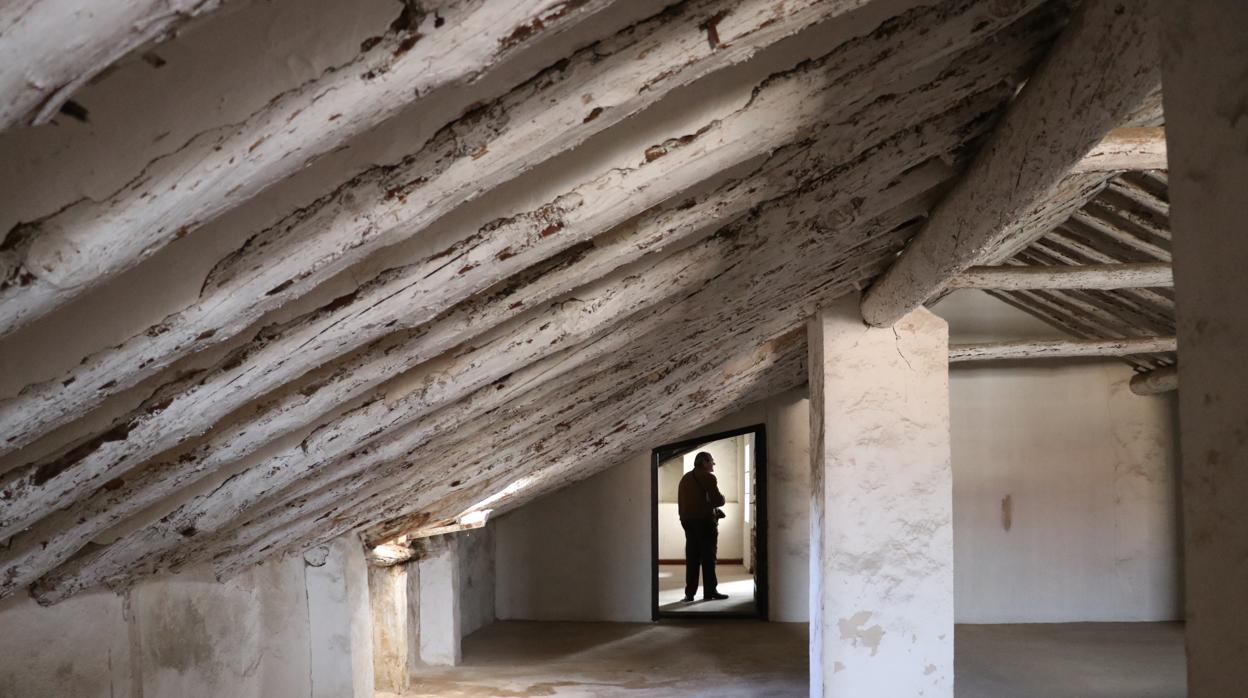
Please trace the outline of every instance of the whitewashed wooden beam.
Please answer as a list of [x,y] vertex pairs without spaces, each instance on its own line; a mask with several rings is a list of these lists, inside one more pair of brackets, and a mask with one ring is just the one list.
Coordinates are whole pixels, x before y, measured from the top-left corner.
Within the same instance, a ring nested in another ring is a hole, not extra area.
[[572,3],[562,0],[447,0],[438,3],[437,12],[425,14],[417,3],[405,4],[401,18],[350,62],[327,69],[321,75],[279,95],[239,123],[206,130],[172,153],[164,154],[143,167],[142,174],[117,193],[100,201],[86,199],[24,227],[11,246],[0,281],[0,336],[43,315],[132,266],[226,210],[247,199],[420,100],[433,98],[446,88],[475,81],[516,50],[575,25],[610,4],[610,0],[588,0]]
[[1172,337],[1142,337],[1111,339],[995,342],[955,344],[950,346],[949,360],[953,363],[998,360],[1015,360],[1049,358],[1102,357],[1120,357],[1136,355],[1173,352],[1177,350],[1176,338]]
[[[118,560],[118,551],[126,549],[115,545],[75,560],[69,567],[54,574],[56,581],[47,581],[47,587],[55,587],[61,591],[48,592],[48,598],[108,581],[124,579],[135,573],[124,564],[125,556]],[[794,220],[805,220],[811,205],[827,199],[826,193],[821,190],[787,203],[783,209],[772,215],[784,224],[775,223],[768,228],[776,234],[793,232]],[[722,306],[725,299],[735,298],[742,286],[730,278],[722,278],[722,269],[737,266],[730,264],[724,265],[721,259],[714,265],[701,265],[716,282],[719,292],[703,303]],[[704,244],[731,251],[744,260],[752,260],[759,265],[771,264],[755,253],[751,253],[758,243],[751,246],[733,243],[733,238],[717,236]],[[793,295],[785,292],[784,288],[768,281],[769,275],[763,274],[755,282],[777,298],[790,302],[794,301]],[[349,482],[331,483],[338,487],[329,493],[330,501],[340,503],[358,489],[359,485]],[[414,463],[428,463],[441,459],[442,449],[433,449],[427,457],[407,455],[400,456],[397,462],[404,465]],[[770,250],[768,257],[778,260],[802,259],[786,246],[777,246]],[[896,232],[897,220],[879,221],[876,226],[881,231],[894,231],[896,239],[904,239],[908,231]],[[735,320],[748,321],[749,313],[770,317],[765,308],[743,308],[741,313],[734,315]],[[793,275],[793,281],[824,289],[811,274]],[[690,316],[703,318],[702,323],[716,323],[721,321],[714,312],[690,312]],[[696,327],[691,324],[687,331],[698,332],[704,342],[713,337],[706,327]],[[641,347],[643,356],[662,356],[655,346],[647,344]],[[890,251],[868,251],[876,259],[883,260]],[[672,340],[670,335],[658,334],[660,348]],[[612,390],[606,390],[600,387],[587,394],[612,394]],[[872,207],[892,200],[889,196],[873,201]],[[916,214],[908,211],[898,214],[903,220]],[[852,244],[853,240],[838,239],[836,245]],[[830,240],[828,236],[815,233],[816,238],[821,241]],[[828,191],[835,191],[835,182],[828,182]],[[794,237],[786,245],[796,245],[800,242]],[[830,214],[838,210],[830,205],[825,211]],[[368,475],[375,475],[377,468],[370,468]],[[549,401],[533,400],[538,406]],[[506,420],[509,429],[514,426],[511,420]],[[870,210],[861,206],[851,210]],[[445,480],[444,471],[437,479]],[[574,398],[577,391],[569,391]],[[660,277],[673,275],[655,274]],[[148,569],[159,569],[158,565]],[[687,316],[682,312],[679,317]]]
[[[308,363],[321,363],[406,324],[429,319],[454,302],[535,261],[541,254],[526,255],[526,248],[572,243],[591,237],[653,205],[653,177],[676,182],[674,172],[687,171],[693,182],[709,174],[707,166],[744,161],[780,144],[770,138],[792,138],[799,121],[774,123],[772,130],[759,134],[749,110],[821,102],[809,99],[812,91],[835,89],[838,79],[864,60],[871,71],[894,72],[911,60],[923,63],[933,57],[925,50],[895,61],[868,59],[887,50],[882,37],[896,40],[895,26],[880,31],[881,43],[855,42],[778,80],[770,80],[751,103],[732,117],[718,120],[695,141],[667,143],[663,158],[647,158],[633,170],[616,169],[604,175],[611,187],[596,180],[528,216],[517,216],[486,227],[489,234],[469,238],[461,264],[447,265],[440,254],[408,267],[392,270],[346,299],[341,299],[282,328],[267,328],[253,345],[239,352],[243,359],[227,358],[217,369],[162,388],[158,396],[121,421],[125,432],[120,440],[111,432],[85,448],[77,448],[7,475],[0,484],[10,498],[0,504],[0,530],[9,533],[29,525],[53,502],[65,506],[157,453],[173,447],[249,401],[305,373]],[[980,52],[977,65],[991,65],[998,81],[1013,62],[1025,60],[1049,27],[1042,23],[1022,28],[1011,44],[1013,52]],[[921,32],[912,17],[903,26],[924,38],[918,45],[930,49],[930,40],[947,49],[948,36],[961,36],[973,15],[940,31]],[[893,118],[860,119],[870,131],[896,125],[900,116],[914,117],[896,106]],[[389,377],[358,371],[348,374],[358,391]],[[975,79],[948,81],[954,97],[975,89]],[[844,99],[847,109],[868,96]],[[931,99],[931,90],[915,88],[925,101]],[[739,136],[731,130],[738,125],[753,136]],[[785,115],[798,118],[803,112],[785,108]],[[855,81],[869,83],[860,72],[852,72]],[[840,113],[816,108],[823,118]],[[398,358],[388,355],[392,375]],[[854,140],[845,139],[838,147],[853,147]],[[591,195],[599,197],[601,206],[591,206]],[[969,76],[984,75],[968,68]],[[561,235],[547,235],[553,227]]]
[[128,0],[124,2],[100,0],[13,0],[0,7],[0,131],[19,124],[38,125],[51,120],[74,92],[106,68],[133,50],[149,42],[166,38],[191,19],[214,11],[222,4],[220,0]]
[[[770,348],[742,340],[733,356],[691,363],[699,371],[676,371],[657,382],[630,392],[624,404],[632,413],[605,404],[576,422],[576,427],[553,439],[548,431],[539,432],[547,441],[532,450],[535,440],[525,439],[496,451],[507,462],[510,475],[528,475],[530,482],[509,505],[515,505],[585,478],[635,451],[637,442],[652,443],[674,438],[700,425],[721,417],[744,405],[801,384],[800,370],[804,365],[802,338],[782,338]],[[382,491],[362,493],[342,510],[351,514],[340,521],[328,516],[321,532],[307,522],[271,531],[251,545],[219,553],[214,562],[219,578],[226,579],[277,552],[301,545],[300,541],[336,532],[340,533],[401,516],[437,501],[441,504],[437,516],[470,504],[490,491],[486,486],[447,498],[430,492],[404,502]],[[716,385],[714,401],[695,397],[707,392],[701,381],[713,374]],[[51,600],[40,588],[36,591],[46,600]]]
[[[686,296],[708,280],[717,280],[724,270],[758,255],[726,238],[715,237],[647,267],[644,274],[627,268],[603,281],[577,290],[572,301],[555,303],[534,317],[510,323],[474,340],[468,352],[432,363],[397,382],[388,397],[371,402],[319,430],[299,445],[278,454],[148,527],[99,552],[81,574],[90,580],[121,578],[136,568],[161,569],[178,565],[199,551],[208,535],[238,522],[240,515],[307,476],[339,485],[305,506],[328,506],[340,502],[354,490],[353,476],[376,477],[384,462],[403,464],[422,459],[411,450],[471,417],[464,409],[484,410],[508,394],[484,387],[453,407],[411,424],[437,404],[452,399],[494,374],[510,373],[503,385],[534,382],[533,372],[546,377],[610,356],[655,328],[664,317],[656,303]],[[890,190],[905,195],[935,187],[946,168],[912,168],[913,159],[941,140],[924,139],[919,128],[883,150],[882,159],[868,158],[809,196],[848,227],[889,201],[885,196],[865,204],[854,201],[869,183],[878,189],[908,170]],[[0,554],[4,575],[19,586],[61,560],[67,547],[81,545],[84,526],[81,515],[74,518],[77,523],[51,537],[29,537],[16,547],[17,555]],[[601,337],[552,365],[548,359],[524,366],[543,354],[586,336],[587,332]],[[973,125],[989,106],[982,103],[978,111],[958,110],[962,121]],[[386,428],[402,427],[366,447],[372,435]],[[786,225],[772,224],[775,229],[792,228],[794,212],[784,213]],[[889,219],[877,224],[886,230],[895,227],[897,220]],[[133,505],[129,498],[117,502],[114,508]],[[496,299],[508,306],[516,294]],[[902,221],[918,212],[902,210]],[[957,127],[937,131],[954,135]],[[630,321],[626,328],[614,326],[622,320]],[[944,144],[950,149],[957,147],[955,139]]]
[[1167,169],[1166,144],[1164,127],[1138,127],[1134,128],[1118,128],[1113,130],[1072,168],[1071,173],[1129,171],[1136,170]]
[[365,558],[369,565],[376,567],[390,567],[407,562],[416,556],[416,551],[410,546],[404,543],[392,542],[385,542],[369,547],[365,552]]
[[1134,394],[1143,396],[1160,394],[1177,390],[1179,386],[1179,375],[1177,366],[1174,365],[1135,375],[1130,381],[1130,389]]
[[[835,256],[828,261],[839,266],[845,265],[843,272],[850,281],[864,278],[863,274],[872,274],[874,270],[864,271],[849,261],[864,255],[874,261],[874,269],[892,254],[911,233],[909,230],[896,230],[897,224],[920,212],[908,212],[898,221],[885,225],[884,230],[888,231],[887,240],[878,244],[870,244],[870,235],[859,240],[849,233],[853,229],[838,230],[841,235],[836,236],[836,244],[845,246],[844,259],[837,262]],[[812,198],[786,204],[787,208],[770,226],[776,236],[791,232],[795,226],[795,221],[802,221],[805,226],[811,224],[809,217],[812,203],[841,201],[834,197],[843,183],[832,177],[823,187],[809,194]],[[837,206],[828,203],[821,210],[829,221],[841,220],[852,221],[855,213],[870,210],[870,206],[878,205],[880,201],[873,200],[870,205],[853,201]],[[936,133],[958,133],[960,138],[972,138],[988,121],[974,118],[967,128],[938,128],[933,126],[927,138]],[[899,142],[889,144],[887,152],[894,153],[891,157],[898,157],[898,165],[907,157],[915,157],[914,149]],[[803,255],[786,248],[783,255],[777,250],[778,260],[802,259]],[[819,275],[812,273],[802,273],[794,276],[821,287],[817,280]],[[743,247],[734,254],[744,255],[743,260],[757,259],[758,254],[750,254],[750,247]],[[985,51],[979,60],[990,62],[1001,59],[1001,55]],[[895,201],[896,191],[881,195],[884,202]],[[816,234],[816,239],[820,241],[832,237],[826,231]],[[775,283],[759,281],[765,288],[774,289]],[[779,292],[785,302],[794,302],[790,295]],[[730,285],[734,294],[740,290],[739,285]],[[349,487],[341,492],[345,495],[355,491]],[[967,62],[959,59],[955,62],[962,67]],[[59,576],[67,578],[75,575],[67,572]],[[719,265],[714,265],[714,271],[719,272],[723,270]],[[1034,45],[1036,36],[1032,35],[1030,45]],[[79,561],[80,570],[86,570]],[[864,165],[867,171],[875,170]],[[1017,40],[1023,41],[1023,36],[1018,36]],[[714,317],[714,313],[709,313],[709,317]],[[761,241],[753,244],[761,245]],[[405,458],[403,462],[411,462]],[[722,241],[716,244],[726,244]],[[1007,84],[1004,89],[1009,89]]]
[[1173,287],[1173,273],[1170,264],[1135,263],[1131,264],[1068,266],[1009,266],[971,267],[954,278],[949,285],[949,289],[985,289],[1008,290],[1048,289],[1098,289],[1107,290],[1146,287]]
[[965,269],[983,261],[986,253],[1011,234],[1028,210],[1044,200],[1069,172],[1110,130],[1121,124],[1159,86],[1158,46],[1152,28],[1153,0],[1125,3],[1115,0],[1088,0],[1082,4],[1044,62],[1017,97],[968,172],[936,210],[928,224],[897,261],[865,295],[862,304],[864,319],[873,326],[888,326],[944,289],[952,278]]
[[[750,0],[749,4],[704,0],[687,4],[686,12],[660,15],[579,52],[493,102],[444,127],[429,143],[398,163],[372,168],[271,227],[255,232],[241,248],[226,256],[206,281],[200,300],[118,345],[86,356],[67,374],[26,388],[16,397],[0,404],[0,453],[16,449],[50,429],[78,418],[107,398],[159,372],[179,358],[235,337],[263,316],[378,249],[415,235],[451,210],[654,103],[665,94],[708,73],[748,58],[753,52],[814,23],[857,5],[861,0],[792,3],[779,16],[767,0]],[[705,11],[736,8],[717,25],[717,35],[730,44],[711,47],[706,40]],[[504,269],[493,263],[479,266],[473,278],[503,279]],[[852,64],[875,57],[867,49],[841,51]],[[668,168],[692,149],[676,148],[682,154],[645,169],[645,173]],[[589,104],[583,101],[586,84],[596,85]],[[448,251],[463,254],[471,239]]]
[[[633,278],[623,273],[616,301],[595,301],[588,315],[579,305],[555,305],[526,321],[521,313],[634,260],[727,223],[749,208],[796,188],[808,177],[835,170],[836,178],[819,201],[844,226],[875,209],[855,205],[854,199],[897,182],[891,190],[904,199],[936,186],[949,172],[943,167],[918,167],[926,159],[948,157],[1010,93],[1010,86],[999,81],[1010,72],[1009,62],[983,55],[984,61],[958,61],[967,68],[956,77],[916,89],[912,106],[907,95],[896,95],[896,113],[916,118],[948,101],[954,107],[921,126],[907,128],[875,144],[847,128],[780,150],[744,179],[727,182],[714,190],[656,208],[544,272],[508,285],[507,291],[471,299],[427,329],[383,344],[292,385],[281,400],[271,401],[246,424],[223,427],[189,453],[173,454],[125,478],[25,535],[0,554],[0,578],[10,579],[12,588],[0,583],[0,596],[32,580],[106,528],[172,494],[175,490],[252,452],[298,424],[305,423],[359,391],[360,378],[393,375],[399,367],[415,365],[493,326],[497,328],[472,341],[473,350],[417,367],[381,389],[361,407],[320,428],[305,441],[254,468],[260,479],[238,478],[193,509],[165,521],[165,541],[181,541],[167,531],[209,531],[213,526],[200,516],[217,506],[231,512],[369,442],[380,429],[401,425],[481,384],[609,325],[628,313],[660,301],[664,277],[689,280],[696,265],[717,272],[717,258],[686,254],[666,271]],[[868,108],[853,121],[879,128],[893,118]],[[976,63],[993,68],[984,74],[968,68]]]

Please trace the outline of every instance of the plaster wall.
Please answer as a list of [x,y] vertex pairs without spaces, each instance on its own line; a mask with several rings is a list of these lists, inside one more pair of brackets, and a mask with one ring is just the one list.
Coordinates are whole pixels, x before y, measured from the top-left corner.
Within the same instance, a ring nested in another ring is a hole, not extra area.
[[[650,453],[647,448],[617,466],[540,499],[496,519],[496,600],[498,619],[650,621]],[[800,622],[806,619],[809,453],[806,400],[798,390],[747,407],[739,413],[687,435],[689,439],[760,423],[767,427],[770,576],[770,607],[772,620]]]
[[[317,568],[298,555],[267,563],[224,582],[217,582],[209,567],[197,567],[144,581],[124,595],[91,591],[49,608],[39,607],[31,598],[15,597],[0,603],[0,696],[7,698],[83,698],[129,696],[196,698],[333,695],[337,698],[372,695],[372,658],[363,639],[371,635],[363,557],[355,540],[339,539]],[[339,667],[348,674],[333,694],[317,688],[318,667]],[[359,579],[360,588],[328,593],[316,578]],[[313,618],[334,616],[341,604],[347,624],[318,634]]]
[[[1174,620],[1182,618],[1175,407],[1174,394],[1144,397],[1129,392],[1130,367],[1117,360],[1058,362],[1050,361],[954,367],[950,370],[954,498],[956,606],[959,623]],[[1063,334],[980,291],[960,291],[941,301],[934,309],[949,322],[952,343],[997,339],[1062,338]]]
[[459,580],[460,572],[456,542],[452,539],[440,541],[432,546],[418,560],[419,641],[420,659],[423,664],[438,666],[452,666],[458,664],[462,658],[461,643],[462,635]]
[[458,577],[461,620],[460,635],[464,637],[495,621],[495,569],[494,556],[495,546],[494,525],[488,525],[482,528],[468,531],[457,534],[459,573]]

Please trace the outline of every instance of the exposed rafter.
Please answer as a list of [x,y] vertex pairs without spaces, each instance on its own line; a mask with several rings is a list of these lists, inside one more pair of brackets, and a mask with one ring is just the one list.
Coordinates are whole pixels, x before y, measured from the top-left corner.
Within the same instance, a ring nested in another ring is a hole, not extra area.
[[950,362],[963,362],[1049,358],[1100,357],[1115,357],[1172,352],[1177,348],[1176,337],[1141,337],[1113,339],[1023,341],[956,344],[950,346]]
[[1173,272],[1169,263],[1140,264],[1061,266],[1019,266],[973,267],[956,276],[949,284],[949,289],[985,289],[1008,290],[1046,289],[1115,289],[1149,287],[1168,287],[1173,285]]
[[[601,43],[587,47],[492,102],[447,125],[429,142],[397,163],[367,170],[276,224],[255,232],[240,248],[223,258],[207,279],[198,301],[116,346],[85,356],[69,373],[26,389],[0,405],[0,454],[20,447],[45,431],[78,418],[106,399],[159,372],[181,357],[226,341],[249,328],[267,312],[291,301],[377,249],[416,236],[441,216],[661,99],[665,94],[710,72],[748,58],[756,50],[855,5],[862,0],[790,4],[778,17],[771,2],[752,0],[749,4],[704,0],[642,22]],[[543,254],[574,242],[568,233],[552,236],[561,213],[571,208],[590,216],[594,205],[574,189],[548,207],[463,233],[458,243],[390,278],[378,278],[331,317],[305,317],[303,325],[284,328],[288,336],[318,319],[325,323],[356,314],[373,299],[404,291],[419,298],[400,306],[405,327],[421,323],[407,312],[413,303],[438,313],[437,299],[419,297],[424,287],[442,288],[444,282],[413,284],[429,268],[441,268],[447,284],[442,295],[486,287]],[[674,142],[658,144],[633,169],[612,180],[621,194],[625,185],[643,186],[651,204],[663,198],[662,190],[680,185],[661,179],[689,162],[720,134],[730,144],[744,139],[728,124],[689,147],[686,136],[696,139],[705,134],[674,134]],[[693,168],[702,178],[714,174],[716,165],[726,165],[785,143],[784,128],[803,123],[797,116],[773,129],[773,139],[726,149],[717,161]],[[884,51],[882,39],[871,45],[843,49],[842,72]],[[734,5],[733,22],[721,22],[716,35],[732,45],[709,46],[704,25],[707,13],[717,14]],[[771,106],[760,104],[745,108],[735,121],[737,129],[751,127],[753,116]],[[789,98],[815,97],[793,78]],[[371,336],[378,336],[393,317],[372,323]],[[597,86],[589,103],[582,99],[587,83]],[[950,52],[974,39],[951,39]],[[907,53],[905,60],[920,63],[929,59]],[[983,14],[967,11],[968,23]],[[677,155],[651,162],[671,150]],[[605,187],[611,173],[600,173]]]
[[80,0],[13,0],[0,7],[0,130],[19,124],[39,125],[54,117],[73,93],[102,71],[131,51],[149,42],[167,37],[192,18],[210,13],[222,4],[222,0],[128,0],[124,2],[96,2],[85,4]]
[[438,3],[436,16],[413,11],[419,4],[407,4],[389,32],[373,41],[355,59],[278,96],[241,123],[206,131],[174,152],[152,160],[128,186],[102,201],[87,199],[7,234],[0,272],[0,336],[41,316],[132,266],[231,207],[273,185],[344,142],[447,87],[474,81],[519,48],[550,34],[563,31],[606,7],[611,0],[521,0],[493,1],[449,0]]
[[[523,256],[523,247],[536,246],[551,254],[636,216],[655,202],[643,183],[629,188],[631,178],[663,176],[670,186],[683,170],[689,185],[708,175],[707,164],[730,164],[775,147],[816,121],[816,115],[787,107],[837,87],[839,77],[856,67],[855,80],[863,80],[861,66],[882,75],[905,76],[908,60],[933,61],[932,45],[947,49],[947,36],[965,36],[965,25],[977,22],[974,13],[950,20],[948,31],[924,32],[917,13],[872,35],[881,39],[852,41],[821,60],[768,82],[745,110],[714,123],[696,142],[670,142],[665,157],[646,158],[634,171],[611,171],[531,214],[501,221],[468,240],[459,263],[448,266],[439,253],[422,263],[392,270],[351,296],[278,328],[266,328],[251,345],[223,360],[217,368],[164,385],[147,403],[118,422],[124,430],[56,455],[5,476],[4,486],[11,498],[0,507],[0,523],[9,534],[30,524],[52,501],[67,505],[160,452],[182,442],[245,403],[302,374],[310,362],[327,361],[372,339],[382,339],[324,378],[307,382],[288,399],[304,422],[293,422],[291,411],[261,413],[250,426],[226,430],[232,449],[215,449],[210,458],[218,464],[245,455],[275,436],[274,428],[293,429],[332,406],[363,396],[368,389],[472,336],[464,333],[435,334],[419,325],[468,295],[545,256]],[[925,110],[943,108],[986,86],[998,91],[1002,78],[1028,62],[1044,30],[1042,24],[1018,29],[1011,53],[998,47],[961,58],[959,69],[940,81],[945,101],[928,84],[916,85],[914,111],[907,109],[904,95],[876,105],[866,96],[843,92],[844,111],[815,110],[819,119],[842,118],[861,124],[864,140],[907,122],[890,120],[890,114],[922,119]],[[707,208],[692,210],[682,200],[670,217],[655,221],[706,225],[706,213],[733,214],[780,192],[770,186],[733,187],[705,199]],[[823,150],[807,140],[789,170],[814,175],[865,145],[844,129]],[[759,133],[749,110],[780,106],[795,120]],[[915,38],[912,58],[878,59],[901,36],[912,26]],[[511,300],[500,321],[543,296]],[[753,135],[752,139],[731,135],[736,122]],[[914,165],[925,151],[920,148],[904,155]],[[776,178],[775,185],[791,182],[793,174]],[[403,326],[413,327],[414,335],[393,332]],[[783,151],[781,164],[794,155]],[[543,234],[553,227],[559,235]]]
[[864,319],[874,326],[888,326],[944,289],[957,273],[982,261],[997,244],[1010,236],[1032,207],[1049,197],[1052,191],[1110,130],[1120,125],[1160,84],[1158,49],[1152,26],[1154,0],[1126,3],[1115,0],[1085,0],[1044,64],[1028,82],[968,172],[935,211],[927,226],[862,300]]
[[[687,0],[568,56],[550,55],[550,68],[444,125],[427,144],[389,145],[390,163],[355,175],[312,170],[326,196],[246,232],[247,243],[220,254],[196,301],[156,304],[164,320],[111,348],[73,345],[58,365],[79,365],[0,404],[5,469],[0,480],[0,597],[31,587],[45,604],[103,584],[121,589],[147,574],[210,562],[221,576],[345,533],[362,534],[371,544],[465,524],[465,512],[505,511],[616,463],[643,442],[664,441],[805,380],[804,320],[814,309],[872,281],[911,240],[1048,50],[1070,13],[1066,0],[929,0],[897,6],[860,0]],[[443,46],[447,63],[489,71],[515,47],[448,46],[443,34],[461,19],[439,11],[429,32],[416,13],[344,71],[349,77],[386,47],[395,80],[408,56]],[[186,218],[188,229],[260,192],[283,167],[249,163],[237,197],[205,179],[201,194],[163,192],[154,208],[99,209],[111,215],[135,215],[136,240],[143,241],[158,208]],[[1105,189],[1108,174],[1098,171],[1065,179],[1045,208],[1028,211],[1027,232],[1051,229]],[[1097,311],[1085,333],[1102,337],[1124,303],[1083,290],[1050,290],[1043,299],[1054,311]],[[1157,241],[1155,176],[1149,174],[1128,222]],[[54,228],[52,219],[8,239],[0,253],[19,261]],[[733,79],[732,98],[667,115],[692,93]],[[493,0],[444,0],[455,12],[496,14],[516,7]],[[287,134],[258,146],[303,164],[300,135]],[[105,262],[87,286],[148,253],[137,247]],[[541,6],[591,12],[606,1]],[[539,27],[547,34],[579,19],[569,14]],[[500,212],[475,216],[465,205],[478,201]],[[424,36],[393,56],[414,25]],[[624,122],[639,123],[654,137],[635,138]],[[420,79],[472,80],[434,70]],[[337,143],[344,133],[326,126],[318,136]],[[43,438],[63,426],[79,440]],[[161,169],[160,182],[195,182]],[[43,325],[0,340],[41,334]],[[408,551],[385,550],[385,560],[401,559]],[[79,308],[48,318],[52,327]]]

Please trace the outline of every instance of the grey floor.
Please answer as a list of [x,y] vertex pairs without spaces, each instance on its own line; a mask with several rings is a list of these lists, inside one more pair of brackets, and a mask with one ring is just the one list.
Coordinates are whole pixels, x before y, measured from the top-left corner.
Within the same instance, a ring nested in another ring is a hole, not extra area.
[[[482,629],[465,640],[463,666],[428,671],[406,696],[556,696],[563,697],[656,696],[795,697],[807,695],[807,626],[803,624],[679,619],[656,624],[501,622]],[[1179,623],[964,626],[957,627],[956,698],[1184,698],[1183,629]]]
[[698,590],[693,603],[681,602],[684,594],[685,569],[684,565],[659,565],[659,605],[662,612],[695,614],[700,613],[732,613],[751,614],[755,612],[754,594],[755,590],[753,576],[741,565],[717,565],[718,591],[729,596],[727,600],[701,601],[702,588]]

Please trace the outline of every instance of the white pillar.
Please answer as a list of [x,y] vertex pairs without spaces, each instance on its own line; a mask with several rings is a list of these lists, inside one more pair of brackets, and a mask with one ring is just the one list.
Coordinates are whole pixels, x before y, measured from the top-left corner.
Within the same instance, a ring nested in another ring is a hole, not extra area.
[[1179,390],[1184,516],[1188,694],[1193,698],[1242,695],[1248,679],[1248,553],[1248,368],[1243,360],[1248,347],[1248,224],[1248,47],[1248,4],[1241,0],[1205,0],[1201,2],[1164,3],[1162,16],[1163,80],[1170,173],[1170,191],[1179,346]]
[[367,567],[361,542],[352,536],[342,536],[328,545],[305,552],[305,581],[308,600],[312,684],[312,698],[372,698],[374,690],[371,619],[369,609]]
[[420,659],[427,665],[457,665],[461,659],[461,615],[460,611],[458,547],[456,539],[452,534],[419,540],[419,629]]
[[891,328],[871,328],[863,323],[857,297],[850,297],[823,311],[809,323],[812,467],[811,554],[810,571],[811,697],[874,698],[881,696],[953,697],[953,632],[952,472],[950,459],[947,354],[947,324],[924,308],[910,313]]
[[410,625],[413,602],[409,603],[409,572],[415,574],[415,564],[398,564],[387,567],[370,566],[368,570],[369,598],[372,619],[375,686],[377,690],[401,694],[409,689],[412,669],[409,664],[411,656],[410,648],[411,642],[418,642],[415,626]]

